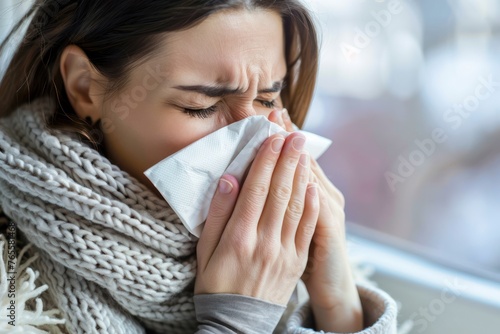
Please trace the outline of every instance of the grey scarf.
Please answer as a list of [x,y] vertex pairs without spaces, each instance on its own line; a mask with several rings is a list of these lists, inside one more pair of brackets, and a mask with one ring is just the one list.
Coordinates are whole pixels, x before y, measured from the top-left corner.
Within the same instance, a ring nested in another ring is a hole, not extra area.
[[18,232],[34,245],[30,251],[39,253],[39,257],[31,266],[40,272],[41,283],[49,286],[45,302],[62,310],[67,323],[60,326],[63,333],[144,333],[146,328],[162,333],[192,333],[196,327],[192,293],[196,267],[195,242],[165,200],[159,198],[133,177],[121,170],[75,135],[58,130],[49,130],[44,123],[56,109],[49,98],[40,98],[21,107],[7,117],[0,119],[0,204],[4,212],[17,226]]

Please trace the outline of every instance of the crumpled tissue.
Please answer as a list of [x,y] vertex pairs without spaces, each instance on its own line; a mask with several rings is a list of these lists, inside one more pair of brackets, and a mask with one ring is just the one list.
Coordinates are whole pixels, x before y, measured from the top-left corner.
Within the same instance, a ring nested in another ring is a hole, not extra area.
[[[201,233],[203,224],[208,216],[209,208],[213,197],[216,191],[220,177],[226,174],[231,174],[237,179],[240,187],[248,169],[262,144],[267,138],[276,133],[280,133],[286,137],[292,133],[286,131],[280,126],[270,121],[263,115],[247,117],[222,128],[196,141],[162,160],[148,169],[144,173],[166,200],[188,230],[198,238]],[[322,155],[331,144],[331,140],[306,131],[300,130],[294,125],[295,129],[306,137],[305,149],[315,159]]]

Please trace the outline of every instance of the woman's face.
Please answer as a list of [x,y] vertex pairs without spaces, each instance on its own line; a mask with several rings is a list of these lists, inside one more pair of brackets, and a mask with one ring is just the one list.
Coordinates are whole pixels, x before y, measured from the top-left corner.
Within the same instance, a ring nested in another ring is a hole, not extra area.
[[132,70],[127,86],[117,95],[104,104],[102,120],[106,153],[110,160],[141,181],[157,193],[143,172],[164,158],[222,127],[252,115],[268,115],[272,110],[282,108],[280,92],[287,69],[284,51],[284,37],[281,17],[275,12],[260,10],[235,10],[215,13],[196,26],[184,31],[167,34],[154,56]]

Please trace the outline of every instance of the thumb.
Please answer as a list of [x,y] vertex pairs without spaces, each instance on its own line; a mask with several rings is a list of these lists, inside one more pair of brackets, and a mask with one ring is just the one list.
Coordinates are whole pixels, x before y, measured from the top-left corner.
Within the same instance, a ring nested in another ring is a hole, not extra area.
[[239,189],[238,182],[234,176],[227,174],[220,178],[218,187],[210,205],[209,212],[199,239],[197,247],[197,258],[199,267],[205,267],[218,245],[224,230],[232,214],[236,201]]

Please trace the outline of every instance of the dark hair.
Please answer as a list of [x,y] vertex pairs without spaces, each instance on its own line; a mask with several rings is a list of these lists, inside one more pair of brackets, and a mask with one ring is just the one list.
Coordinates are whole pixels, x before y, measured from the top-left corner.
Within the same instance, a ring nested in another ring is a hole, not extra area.
[[190,28],[219,10],[244,8],[262,8],[275,11],[282,16],[285,35],[285,54],[288,68],[286,82],[281,97],[295,124],[301,129],[311,102],[316,80],[318,61],[318,45],[315,27],[307,8],[297,0],[170,0],[166,1],[144,0],[108,0],[104,1],[86,0],[37,0],[25,16],[20,20],[0,46],[0,52],[4,51],[8,42],[25,21],[31,18],[27,31],[0,83],[0,118],[8,115],[19,106],[42,96],[50,96],[56,103],[58,109],[51,120],[47,121],[50,128],[62,129],[78,133],[95,145],[99,145],[91,126],[78,118],[67,97],[59,67],[60,55],[66,46],[73,44],[81,48],[97,71],[109,79],[110,85],[107,89],[108,93],[116,92],[126,84],[129,71],[136,64],[155,51],[159,34]]

